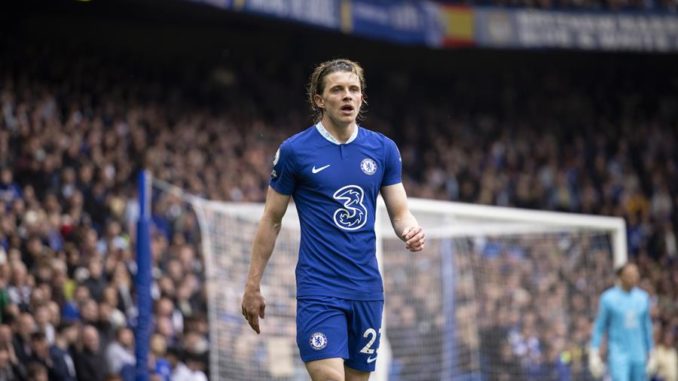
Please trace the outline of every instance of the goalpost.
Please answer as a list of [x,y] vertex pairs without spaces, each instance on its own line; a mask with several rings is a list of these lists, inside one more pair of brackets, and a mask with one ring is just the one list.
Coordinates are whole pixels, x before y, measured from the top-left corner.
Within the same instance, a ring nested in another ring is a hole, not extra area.
[[393,233],[382,204],[378,234],[383,253],[382,261],[386,295],[385,320],[391,352],[390,376],[397,380],[494,380],[559,379],[552,375],[566,368],[572,379],[589,378],[585,354],[599,294],[614,282],[614,269],[627,260],[625,221],[619,218],[552,212],[417,199],[410,199],[410,208],[427,232],[427,248],[424,254],[412,254],[402,250],[400,242]]
[[[394,234],[381,199],[377,214],[377,250],[385,288],[384,330],[374,380],[517,380],[559,371],[571,372],[573,380],[587,372],[584,355],[599,293],[614,282],[613,269],[626,261],[626,240],[624,219],[416,199],[409,199],[410,208],[426,231],[427,247],[422,253],[409,253]],[[214,202],[186,194],[168,184],[155,181],[154,186],[163,194],[180,195],[194,210],[200,227],[208,295],[210,330],[210,380],[307,380],[306,372],[299,358],[295,335],[296,304],[294,271],[299,247],[299,224],[294,204],[289,206],[272,256],[262,282],[262,292],[267,301],[266,317],[261,323],[262,335],[256,335],[242,318],[240,304],[249,264],[251,246],[263,204]]]

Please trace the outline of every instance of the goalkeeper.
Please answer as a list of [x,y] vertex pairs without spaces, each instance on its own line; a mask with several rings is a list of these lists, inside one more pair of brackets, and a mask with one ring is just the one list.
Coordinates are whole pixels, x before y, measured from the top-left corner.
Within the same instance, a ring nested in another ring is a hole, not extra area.
[[653,347],[652,330],[652,325],[650,317],[650,305],[648,293],[637,287],[639,279],[639,270],[635,264],[627,263],[617,270],[618,284],[604,292],[600,298],[598,312],[594,325],[589,354],[589,367],[594,377],[599,378],[603,376],[605,369],[600,348],[602,335],[607,334],[607,364],[609,368],[609,374],[613,381],[642,381],[647,380],[646,373],[650,371],[648,366]]

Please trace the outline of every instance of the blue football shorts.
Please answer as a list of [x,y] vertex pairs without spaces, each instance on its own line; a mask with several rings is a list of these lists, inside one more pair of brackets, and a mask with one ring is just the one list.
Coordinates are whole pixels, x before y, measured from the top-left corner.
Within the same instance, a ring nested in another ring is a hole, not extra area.
[[344,358],[344,365],[353,369],[366,372],[374,372],[380,340],[380,335],[383,305],[383,301],[360,301],[348,300],[330,297],[305,297],[297,300],[297,344],[299,348],[301,359],[306,362],[330,358]]

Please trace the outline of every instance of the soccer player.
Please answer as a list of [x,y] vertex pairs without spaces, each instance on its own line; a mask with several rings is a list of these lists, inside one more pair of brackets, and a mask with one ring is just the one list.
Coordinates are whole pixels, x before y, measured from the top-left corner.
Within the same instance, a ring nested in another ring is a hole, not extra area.
[[349,381],[366,380],[375,368],[380,337],[383,302],[383,285],[375,253],[375,214],[377,197],[380,192],[386,205],[393,228],[408,250],[415,252],[424,250],[425,234],[408,208],[406,192],[401,182],[401,158],[395,143],[383,135],[359,126],[357,120],[364,102],[365,81],[362,68],[356,63],[345,59],[337,59],[319,64],[312,73],[308,87],[309,102],[315,114],[316,124],[284,141],[275,155],[265,206],[253,245],[250,268],[242,302],[242,312],[252,328],[260,333],[259,318],[264,318],[265,302],[260,290],[260,282],[266,265],[271,255],[290,197],[294,199],[300,219],[301,229],[300,251],[296,271],[297,297],[297,343],[309,374],[314,381]]
[[637,287],[639,279],[639,272],[636,264],[628,263],[616,270],[619,281],[617,285],[605,291],[600,297],[598,313],[594,326],[589,353],[589,367],[594,377],[601,378],[605,369],[600,351],[601,336],[607,334],[607,362],[610,375],[613,381],[646,381],[646,365],[653,348],[653,338],[652,323],[650,317],[650,303],[648,294]]

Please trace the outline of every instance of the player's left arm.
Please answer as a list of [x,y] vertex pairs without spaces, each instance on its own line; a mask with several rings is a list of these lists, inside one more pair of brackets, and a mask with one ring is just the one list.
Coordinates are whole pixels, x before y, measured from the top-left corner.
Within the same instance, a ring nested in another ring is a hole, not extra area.
[[646,346],[648,353],[652,353],[654,345],[653,338],[653,330],[652,326],[651,313],[652,303],[649,294],[646,298],[647,302],[647,306],[645,310],[643,318],[644,338]]
[[646,366],[646,374],[651,378],[656,375],[658,368],[658,363],[656,353],[654,350],[653,333],[651,315],[652,302],[648,294],[646,297],[647,302],[647,306],[644,312],[643,321],[642,320],[644,339],[647,351]]
[[385,202],[392,225],[396,235],[404,241],[407,249],[413,252],[423,251],[425,244],[425,234],[422,228],[410,211],[407,202],[407,197],[406,192],[402,183],[399,183],[381,187],[381,194]]

